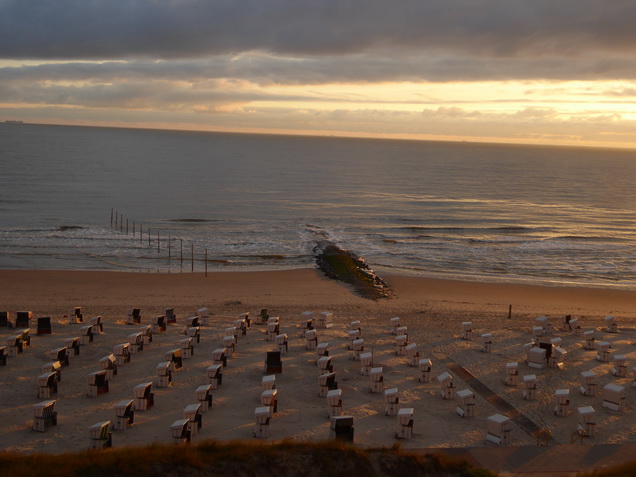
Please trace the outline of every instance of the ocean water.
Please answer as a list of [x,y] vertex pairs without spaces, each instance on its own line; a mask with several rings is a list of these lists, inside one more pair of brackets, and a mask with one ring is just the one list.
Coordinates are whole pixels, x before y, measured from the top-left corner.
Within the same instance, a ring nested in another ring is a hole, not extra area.
[[363,257],[377,272],[490,281],[613,287],[636,290],[636,151],[550,147],[213,133],[9,124],[0,124],[0,269],[85,269],[183,273],[198,271],[269,270],[313,266],[312,252],[317,241],[327,238]]

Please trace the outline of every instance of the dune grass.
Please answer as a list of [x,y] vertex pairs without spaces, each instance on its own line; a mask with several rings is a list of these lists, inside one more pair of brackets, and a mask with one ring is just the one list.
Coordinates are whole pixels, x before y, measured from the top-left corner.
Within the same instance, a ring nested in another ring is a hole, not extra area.
[[242,477],[255,476],[288,477],[333,477],[438,476],[465,476],[484,477],[497,475],[487,470],[473,468],[465,462],[436,455],[410,453],[402,450],[397,446],[387,449],[361,449],[350,444],[334,441],[315,443],[298,443],[287,441],[272,444],[256,442],[206,440],[196,444],[181,446],[166,444],[158,444],[142,447],[126,447],[101,450],[89,450],[59,455],[39,454],[0,453],[0,475],[13,477],[126,476],[146,477],[155,476],[203,476],[218,475]]

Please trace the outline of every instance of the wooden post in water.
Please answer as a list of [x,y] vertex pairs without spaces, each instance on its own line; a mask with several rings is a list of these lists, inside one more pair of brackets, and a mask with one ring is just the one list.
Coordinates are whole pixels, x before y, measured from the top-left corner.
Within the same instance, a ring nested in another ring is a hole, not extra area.
[[160,250],[160,240],[159,229],[157,232],[157,251],[159,254]]
[[192,242],[191,249],[191,271],[194,272],[194,245]]
[[140,226],[140,242],[143,242],[143,229],[142,231],[143,227],[141,223]]
[[115,215],[115,229],[117,229],[118,225],[118,213],[116,210]]
[[208,265],[208,252],[206,247],[205,252],[205,277],[209,276],[208,275],[207,267]]
[[150,249],[151,246],[151,240],[150,233],[150,229],[148,229],[148,245]]
[[123,217],[120,213],[120,233],[123,233]]
[[128,236],[129,230],[129,221],[127,218],[126,223],[126,233]]
[[113,223],[113,213],[114,211],[112,207],[111,209],[110,220],[110,225],[112,229]]
[[180,263],[181,269],[183,266],[183,239],[180,239]]
[[170,262],[171,256],[171,238],[169,234],[168,239],[168,258]]
[[136,234],[135,221],[133,221],[133,238]]

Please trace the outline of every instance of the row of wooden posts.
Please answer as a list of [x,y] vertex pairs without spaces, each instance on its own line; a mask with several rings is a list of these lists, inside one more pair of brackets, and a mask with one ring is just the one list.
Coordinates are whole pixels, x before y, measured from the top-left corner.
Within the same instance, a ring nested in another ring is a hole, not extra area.
[[[139,224],[138,232],[136,222],[132,220],[132,231],[131,229],[129,219],[125,219],[125,226],[123,214],[111,208],[111,212],[110,223],[111,227],[123,234],[127,235],[131,234],[133,238],[139,235],[139,239],[143,244],[144,240],[143,235],[144,233],[142,224]],[[180,247],[180,264],[183,269],[184,258],[183,253],[183,238],[176,239],[168,235],[167,242],[168,260],[172,260],[172,242],[179,239]],[[194,272],[195,254],[195,248],[194,243],[191,243],[191,271]],[[156,245],[157,253],[161,252],[161,237],[160,230],[157,230],[156,237]],[[206,247],[204,253],[205,275],[207,278],[208,272],[208,251]],[[152,241],[153,237],[148,227],[147,232],[148,248],[153,248]],[[164,243],[167,241],[164,238]]]

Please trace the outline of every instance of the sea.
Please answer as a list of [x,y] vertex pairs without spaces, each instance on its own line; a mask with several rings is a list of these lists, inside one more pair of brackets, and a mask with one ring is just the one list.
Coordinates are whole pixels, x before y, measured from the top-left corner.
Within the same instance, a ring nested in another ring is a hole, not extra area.
[[630,150],[325,137],[245,134],[0,123],[0,269],[97,270],[161,273],[274,270],[313,267],[315,246],[327,240],[362,257],[375,272],[462,280],[636,289],[636,151]]

